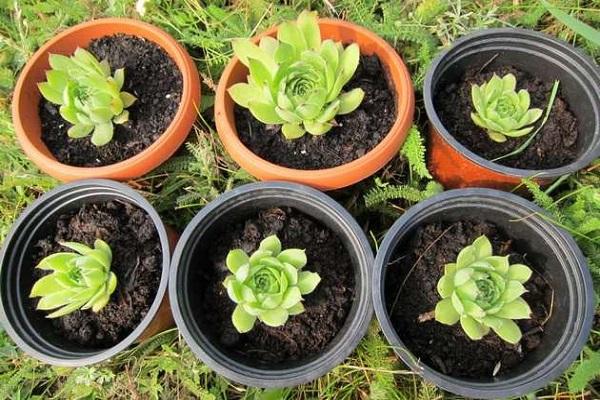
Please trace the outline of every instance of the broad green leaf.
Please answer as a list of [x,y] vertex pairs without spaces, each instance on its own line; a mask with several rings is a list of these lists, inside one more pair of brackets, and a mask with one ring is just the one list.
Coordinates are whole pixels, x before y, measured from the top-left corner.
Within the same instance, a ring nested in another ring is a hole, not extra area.
[[289,284],[290,285],[296,285],[298,281],[298,269],[292,265],[284,261],[283,265],[283,269]]
[[70,263],[78,256],[72,253],[63,252],[59,252],[50,255],[41,260],[37,267],[38,268],[44,270],[53,270],[63,272],[67,272],[70,268]]
[[256,316],[251,315],[246,312],[242,306],[238,305],[235,309],[232,315],[232,322],[237,331],[241,333],[246,333],[252,329],[256,320]]
[[334,126],[330,123],[321,123],[313,121],[305,121],[304,123],[304,127],[309,134],[316,136],[322,135],[328,132]]
[[340,100],[334,100],[333,102],[328,105],[316,119],[316,122],[321,123],[325,123],[330,121],[334,119],[334,118],[337,114],[340,108],[340,104],[341,104]]
[[69,57],[63,55],[57,54],[49,54],[49,63],[52,69],[67,72],[75,67],[74,63],[73,63]]
[[67,133],[68,136],[74,138],[72,139],[77,139],[85,137],[89,135],[94,129],[94,125],[77,124],[70,127]]
[[282,118],[276,113],[274,105],[270,104],[253,101],[251,101],[248,106],[253,116],[260,121],[266,124],[280,124],[284,122]]
[[304,10],[299,16],[297,20],[297,24],[299,29],[302,33],[304,37],[307,47],[315,51],[319,49],[321,43],[321,39],[319,27],[317,21],[317,12],[311,12]]
[[299,138],[303,136],[304,136],[305,132],[306,132],[301,126],[292,124],[286,124],[282,125],[282,132],[286,139],[290,140]]
[[302,295],[308,294],[315,290],[315,289],[321,280],[320,276],[317,273],[305,271],[300,271],[298,278],[298,283],[297,285]]
[[226,280],[225,286],[227,290],[227,293],[229,297],[233,302],[238,303],[244,301],[243,294],[243,285],[238,281],[234,279]]
[[281,308],[288,309],[302,301],[302,295],[300,290],[297,286],[289,287],[283,297],[283,301],[281,303]]
[[243,107],[248,108],[250,102],[255,99],[257,95],[257,88],[247,83],[238,83],[231,86],[228,90],[229,95],[231,96],[235,103]]
[[103,124],[96,125],[94,131],[92,135],[91,142],[96,146],[103,146],[109,143],[113,136],[114,128],[112,122],[102,123]]
[[64,289],[64,290],[47,295],[41,298],[36,307],[39,310],[50,310],[64,305],[69,303],[68,299],[74,292],[69,289]]
[[291,316],[298,315],[304,312],[305,310],[305,308],[301,302],[299,302],[292,306],[292,307],[287,309],[289,315]]
[[492,317],[486,317],[485,321],[499,337],[508,342],[512,344],[515,344],[519,342],[522,336],[520,329],[517,324],[513,321],[509,319]]
[[137,99],[136,97],[131,94],[127,92],[121,92],[119,95],[122,102],[122,107],[126,108],[131,106]]
[[454,276],[445,275],[440,278],[440,279],[437,284],[437,290],[441,297],[444,299],[450,296],[454,290],[453,277]]
[[249,66],[248,58],[251,57],[260,60],[268,69],[273,74],[277,69],[277,65],[271,57],[263,50],[257,46],[247,39],[234,39],[232,43],[233,50],[235,54],[240,60],[244,65]]
[[336,114],[343,115],[348,114],[352,112],[358,108],[363,100],[365,95],[364,91],[360,88],[356,88],[348,92],[342,94],[339,98],[340,102],[340,107]]
[[269,86],[273,78],[272,74],[267,67],[259,60],[249,56],[248,61],[249,70],[252,77],[256,83],[260,86]]
[[241,267],[246,264],[249,264],[249,258],[247,254],[241,249],[234,249],[229,252],[226,257],[226,264],[228,268],[232,273],[236,273],[239,269]]
[[435,310],[435,319],[439,322],[448,325],[453,325],[459,321],[460,316],[453,306],[452,301],[448,298],[439,301],[436,305]]
[[44,98],[52,103],[57,104],[63,104],[63,96],[62,92],[58,90],[47,82],[41,82],[43,83],[38,83],[38,87],[41,93]]
[[305,266],[307,262],[307,258],[305,250],[299,249],[288,249],[281,251],[277,257],[278,260],[284,263],[287,263],[299,269]]
[[504,276],[508,273],[509,269],[509,256],[490,256],[485,259],[485,261],[489,263],[493,266],[495,271],[499,274]]
[[85,302],[78,302],[74,303],[68,304],[56,311],[47,315],[46,318],[55,318],[63,316],[69,314],[74,311],[80,308],[84,303]]
[[503,318],[514,319],[527,319],[531,317],[531,310],[529,306],[526,301],[521,298],[517,298],[511,302],[504,305],[494,316]]
[[50,274],[44,276],[35,282],[31,290],[29,297],[34,297],[45,296],[51,294],[55,292],[61,291],[65,288],[61,284],[56,281],[56,274]]
[[115,71],[114,78],[115,83],[119,91],[121,89],[124,83],[125,79],[125,75],[124,68],[120,68]]
[[106,123],[110,122],[113,116],[113,115],[112,111],[108,108],[94,108],[89,114],[90,119],[95,123],[98,124]]
[[125,110],[124,109],[121,113],[113,118],[112,122],[116,124],[123,124],[129,120],[129,111]]
[[296,24],[290,21],[282,23],[279,27],[277,36],[280,41],[288,44],[293,47],[296,54],[301,53],[307,49],[307,45],[304,36]]
[[288,318],[288,313],[286,309],[280,308],[275,308],[277,309],[268,310],[260,314],[259,319],[264,323],[269,326],[274,327],[282,326],[286,322]]
[[270,251],[271,255],[272,256],[276,257],[281,251],[281,243],[279,239],[276,235],[271,235],[266,238],[262,240],[259,246],[259,250],[264,251]]
[[525,265],[521,264],[512,264],[508,269],[508,279],[515,280],[521,283],[525,283],[531,278],[532,272],[530,268]]
[[505,303],[509,303],[518,298],[527,291],[523,285],[523,284],[516,280],[512,280],[507,283],[506,288],[501,298]]
[[469,338],[473,340],[478,340],[482,338],[488,332],[487,328],[473,318],[467,315],[460,317],[461,326]]

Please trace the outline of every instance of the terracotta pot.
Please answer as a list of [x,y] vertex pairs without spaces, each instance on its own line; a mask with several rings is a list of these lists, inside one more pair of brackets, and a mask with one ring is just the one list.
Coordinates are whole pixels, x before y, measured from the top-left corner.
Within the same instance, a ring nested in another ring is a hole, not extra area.
[[[230,62],[221,76],[215,99],[215,117],[218,133],[227,151],[240,166],[254,176],[262,180],[282,180],[302,183],[323,190],[331,190],[348,186],[369,177],[381,168],[397,154],[404,141],[412,122],[414,111],[414,94],[410,76],[404,63],[393,47],[376,35],[366,29],[350,23],[335,19],[319,19],[319,25],[322,38],[335,40],[348,44],[353,42],[358,44],[363,55],[377,55],[385,69],[396,92],[395,97],[397,112],[396,119],[388,134],[377,146],[362,157],[341,166],[318,170],[304,170],[288,168],[274,164],[261,158],[245,146],[238,137],[234,114],[234,102],[226,90],[234,84],[247,81],[248,69],[235,56]],[[257,44],[262,36],[276,36],[277,27],[272,27],[264,33],[252,39]]]
[[[124,18],[108,18],[95,20],[77,25],[62,32],[41,47],[28,62],[21,73],[16,85],[12,105],[12,113],[16,134],[20,144],[27,155],[41,170],[62,181],[69,181],[88,178],[109,178],[119,180],[126,180],[139,177],[155,168],[168,159],[185,140],[195,120],[200,98],[200,86],[198,72],[193,61],[184,48],[165,32],[158,28],[143,22]],[[90,168],[71,166],[58,162],[41,139],[41,126],[38,111],[40,96],[37,83],[45,81],[45,71],[49,69],[48,57],[50,53],[71,55],[77,47],[87,47],[92,39],[120,33],[134,35],[156,43],[167,53],[181,71],[183,83],[181,102],[172,122],[158,139],[145,150],[130,158],[111,165]]]
[[[447,188],[482,187],[511,190],[525,177],[532,177],[540,184],[547,185],[560,176],[574,172],[588,165],[600,155],[600,71],[591,59],[572,46],[547,35],[529,30],[509,28],[483,30],[468,35],[456,41],[451,48],[441,53],[432,63],[426,77],[423,92],[426,111],[430,122],[430,135],[428,161],[429,169],[436,179]],[[471,151],[457,141],[443,125],[435,109],[433,100],[437,95],[438,89],[462,74],[468,66],[483,65],[492,59],[491,65],[513,65],[545,80],[560,80],[561,92],[579,122],[578,156],[572,163],[558,168],[542,170],[531,170],[512,168],[488,160]]]
[[[27,354],[46,363],[69,367],[76,367],[97,363],[113,357],[133,344],[148,338],[159,332],[174,326],[167,290],[171,252],[175,245],[178,237],[175,232],[163,224],[157,212],[145,198],[125,184],[113,181],[100,179],[78,181],[63,185],[43,195],[26,208],[14,224],[10,232],[4,241],[0,254],[0,322],[17,345]],[[32,270],[31,247],[36,241],[47,233],[48,225],[67,211],[80,208],[84,203],[112,200],[131,203],[143,210],[149,215],[157,230],[162,252],[161,274],[156,294],[146,314],[135,329],[121,341],[110,347],[84,347],[56,334],[49,320],[40,316],[29,304],[28,296],[32,285]]]

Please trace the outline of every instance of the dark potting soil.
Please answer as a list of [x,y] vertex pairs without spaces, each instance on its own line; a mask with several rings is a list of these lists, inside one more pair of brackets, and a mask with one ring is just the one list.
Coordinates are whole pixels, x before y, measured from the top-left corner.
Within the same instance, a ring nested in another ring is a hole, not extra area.
[[307,133],[301,138],[289,141],[281,134],[280,126],[264,124],[253,117],[249,110],[235,105],[236,128],[241,141],[253,152],[262,158],[278,165],[297,169],[310,170],[329,168],[348,163],[363,156],[381,142],[388,133],[396,118],[396,109],[394,89],[388,82],[387,73],[382,66],[377,56],[361,56],[359,65],[353,78],[345,85],[343,92],[359,87],[364,90],[365,96],[360,106],[350,114],[336,116],[335,121],[339,124],[322,136],[314,136]]
[[[537,271],[537,266],[524,255],[516,251],[513,241],[492,223],[474,219],[455,222],[436,222],[422,226],[405,242],[399,244],[386,273],[386,301],[393,325],[401,338],[413,354],[427,365],[447,375],[470,378],[492,377],[496,369],[499,376],[520,363],[528,353],[538,347],[543,335],[543,326],[550,310],[552,289]],[[424,317],[434,310],[440,298],[436,288],[445,264],[455,261],[460,250],[471,243],[483,233],[490,239],[495,255],[510,255],[510,263],[524,263],[533,269],[534,273],[525,286],[528,291],[522,297],[532,308],[532,318],[527,320],[517,320],[524,336],[518,344],[512,345],[502,340],[492,331],[478,342],[468,338],[458,323],[452,326],[442,324],[431,318],[422,318],[423,322],[418,321],[420,316]],[[398,295],[398,291],[411,268],[413,269]],[[396,295],[398,299],[394,306]]]
[[[196,316],[203,331],[213,337],[215,341],[234,355],[266,365],[287,361],[303,359],[321,352],[340,330],[344,323],[354,298],[354,273],[350,258],[340,239],[330,230],[311,218],[294,209],[286,208],[272,208],[261,211],[240,223],[230,226],[215,234],[213,239],[208,240],[201,259],[208,261],[198,271],[198,288],[203,291]],[[321,281],[314,292],[304,296],[305,312],[289,318],[285,325],[278,327],[270,327],[258,321],[249,333],[239,334],[232,325],[231,316],[236,304],[230,300],[222,283],[229,272],[225,264],[225,258],[230,249],[241,248],[249,254],[257,249],[261,240],[272,234],[277,234],[284,248],[297,248],[306,249],[308,263],[302,270],[319,273]]]
[[39,104],[39,112],[42,130],[42,139],[55,158],[62,163],[74,166],[89,167],[109,165],[132,157],[144,150],[156,141],[171,123],[179,107],[183,86],[181,73],[175,63],[162,48],[150,41],[134,36],[120,34],[112,36],[106,36],[92,41],[87,49],[100,60],[107,59],[111,66],[113,73],[116,69],[125,68],[125,81],[122,90],[130,93],[137,97],[136,103],[129,107],[129,121],[122,125],[116,124],[113,139],[106,145],[98,147],[91,143],[91,135],[85,138],[75,139],[68,137],[67,132],[71,125],[60,116],[58,106],[49,102],[42,97]]
[[[479,73],[481,67],[477,66],[466,71],[459,81],[449,83],[438,91],[434,99],[435,107],[443,125],[459,142],[475,153],[489,160],[502,156],[518,148],[530,135],[517,138],[509,138],[505,143],[498,143],[491,140],[485,130],[475,125],[470,116],[474,109],[471,98],[471,84],[481,84],[489,80],[495,73],[501,77],[508,73],[514,74],[517,81],[517,90],[526,89],[530,94],[531,106],[546,110],[554,82],[544,80],[511,66],[505,66],[485,69]],[[561,94],[560,86],[549,117],[544,126],[525,150],[519,154],[497,161],[499,164],[520,169],[548,169],[560,167],[573,162],[577,156],[578,121]],[[534,125],[536,130],[545,116],[542,116]]]
[[[109,347],[116,344],[134,330],[146,314],[154,300],[160,281],[162,270],[162,253],[161,246],[155,226],[151,218],[141,209],[129,203],[117,201],[84,204],[81,208],[66,213],[58,218],[46,237],[38,241],[35,245],[37,253],[34,258],[35,266],[42,259],[50,254],[62,251],[73,251],[58,245],[63,241],[75,241],[92,246],[97,237],[107,242],[111,248],[113,255],[111,270],[117,275],[118,284],[108,304],[97,313],[90,310],[79,310],[67,315],[52,320],[53,325],[60,335],[84,346],[97,347]],[[44,270],[34,269],[34,280],[46,274]],[[40,298],[35,298],[30,301],[33,309]],[[41,316],[45,316],[47,312],[37,311]]]

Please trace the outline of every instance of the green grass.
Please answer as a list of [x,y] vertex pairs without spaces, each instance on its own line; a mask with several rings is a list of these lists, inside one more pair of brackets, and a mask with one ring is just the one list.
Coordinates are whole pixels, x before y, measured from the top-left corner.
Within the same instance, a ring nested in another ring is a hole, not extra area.
[[[185,146],[174,158],[148,175],[129,183],[153,203],[167,222],[181,229],[200,208],[229,188],[254,180],[227,157],[215,133],[211,113],[213,89],[231,54],[230,39],[250,36],[277,22],[294,17],[304,8],[318,9],[321,15],[348,19],[375,31],[396,47],[410,67],[416,88],[420,91],[427,66],[438,51],[460,36],[475,29],[502,26],[521,26],[544,31],[577,45],[593,57],[600,60],[600,49],[580,37],[551,16],[539,2],[527,0],[504,1],[384,0],[287,0],[276,2],[261,0],[148,0],[143,18],[136,13],[134,0],[45,0],[0,0],[0,185],[0,241],[7,233],[11,224],[23,208],[38,196],[59,183],[38,171],[21,152],[15,140],[10,118],[10,98],[17,74],[36,48],[64,28],[99,16],[126,16],[143,19],[167,30],[186,46],[197,62],[203,85],[203,114]],[[213,373],[192,354],[176,330],[167,331],[101,365],[73,370],[46,366],[22,354],[4,333],[0,333],[0,398],[21,399],[35,398],[214,399],[449,399],[457,398],[425,382],[400,363],[373,322],[368,334],[353,354],[343,363],[321,379],[300,387],[273,392],[251,389],[229,382]],[[439,190],[423,166],[418,130],[424,131],[424,109],[418,92],[415,132],[404,151],[374,178],[334,194],[335,198],[351,211],[374,240],[379,241],[395,218],[409,206]],[[597,228],[590,221],[583,227],[582,222],[600,214],[600,164],[562,180],[560,185],[545,193],[530,182],[526,183],[540,204],[551,211],[553,220],[572,231],[585,252],[600,289],[600,241]],[[566,374],[528,398],[549,399],[600,399],[599,383],[586,383],[586,378],[594,376],[600,345],[600,327],[597,323],[587,345],[591,352],[584,353]],[[553,2],[564,11],[592,25],[600,25],[600,1],[559,0]],[[575,376],[569,393],[569,377]]]

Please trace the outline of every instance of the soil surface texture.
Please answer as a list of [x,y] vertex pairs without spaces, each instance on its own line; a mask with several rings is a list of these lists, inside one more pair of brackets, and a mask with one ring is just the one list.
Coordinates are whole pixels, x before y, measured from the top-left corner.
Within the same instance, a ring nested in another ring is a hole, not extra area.
[[[79,344],[93,348],[106,348],[116,344],[134,330],[146,314],[154,300],[160,281],[162,270],[162,251],[157,231],[151,218],[141,209],[129,203],[116,201],[89,203],[76,210],[68,212],[58,218],[46,237],[39,240],[35,246],[35,265],[45,257],[53,253],[72,250],[61,246],[58,242],[73,241],[93,246],[95,239],[99,238],[107,242],[111,248],[113,256],[111,270],[116,274],[118,283],[108,304],[97,313],[90,310],[79,310],[67,315],[52,320],[53,325],[60,335]],[[35,280],[44,275],[46,271],[34,269]],[[30,306],[34,308],[40,298],[33,298]],[[36,312],[43,318],[47,312]]]
[[[313,219],[294,209],[288,208],[273,208],[264,210],[239,223],[230,226],[215,235],[213,239],[207,241],[202,259],[208,262],[198,270],[198,286],[202,291],[197,317],[202,330],[213,338],[217,344],[242,360],[251,360],[253,364],[269,366],[280,362],[300,360],[320,353],[336,335],[344,324],[354,298],[354,271],[349,255],[341,241],[332,231]],[[258,248],[260,241],[271,234],[277,234],[284,248],[300,248],[306,250],[308,263],[302,270],[319,273],[321,281],[315,290],[304,297],[305,312],[289,318],[285,325],[278,327],[270,327],[258,321],[250,332],[241,334],[236,331],[231,321],[231,316],[236,304],[230,300],[222,283],[229,272],[225,264],[226,255],[232,248],[241,248],[249,254]]]
[[[539,346],[543,335],[543,326],[547,318],[551,303],[552,289],[538,272],[537,266],[514,248],[513,241],[492,223],[479,220],[464,220],[451,223],[437,222],[420,226],[407,241],[399,244],[386,274],[386,301],[393,325],[411,352],[425,364],[447,375],[466,378],[489,378],[496,374],[501,375],[518,365],[528,354]],[[518,344],[512,345],[502,340],[492,331],[481,340],[475,341],[468,338],[458,323],[452,326],[444,325],[431,318],[418,319],[433,311],[440,298],[436,286],[443,273],[443,265],[455,261],[460,250],[471,243],[483,233],[490,239],[495,255],[510,255],[510,263],[524,263],[535,271],[525,286],[528,291],[522,297],[532,308],[532,318],[527,320],[517,320],[524,337]],[[411,271],[402,288],[402,284],[412,267]]]
[[[485,130],[474,124],[470,116],[474,110],[471,97],[471,84],[481,85],[491,79],[494,73],[501,77],[509,73],[515,75],[517,82],[517,90],[524,89],[530,93],[531,107],[543,109],[545,113],[534,125],[534,133],[543,120],[554,82],[544,80],[511,66],[504,66],[484,69],[481,73],[479,66],[466,71],[458,82],[453,82],[438,90],[434,100],[435,106],[442,123],[451,134],[462,144],[475,153],[489,160],[505,155],[516,149],[529,138],[530,134],[517,138],[508,138],[507,142],[499,143],[491,140]],[[574,161],[578,154],[578,122],[569,105],[561,95],[561,85],[558,90],[550,115],[546,123],[526,149],[519,154],[497,161],[499,164],[515,168],[534,170],[558,168]]]
[[394,89],[389,84],[387,74],[377,56],[361,56],[359,65],[353,77],[344,87],[343,92],[359,87],[364,90],[365,96],[359,107],[351,113],[334,117],[337,125],[324,135],[314,136],[307,133],[301,138],[288,141],[282,134],[278,125],[266,125],[254,118],[249,110],[235,105],[236,128],[241,141],[253,152],[262,158],[275,164],[296,169],[313,170],[335,167],[348,163],[363,156],[381,142],[388,133],[396,118],[396,109]]
[[107,59],[114,73],[116,69],[125,68],[125,81],[122,90],[132,94],[138,99],[129,108],[129,121],[124,124],[114,124],[114,137],[108,144],[98,147],[91,143],[91,135],[84,138],[74,139],[68,137],[67,132],[72,125],[63,119],[59,113],[59,106],[51,103],[41,97],[39,107],[43,141],[57,160],[65,164],[82,167],[90,167],[110,165],[129,158],[143,151],[157,140],[171,123],[179,107],[183,86],[181,73],[174,62],[162,48],[150,41],[134,36],[120,34],[112,36],[106,36],[92,41],[87,49],[100,60]]

